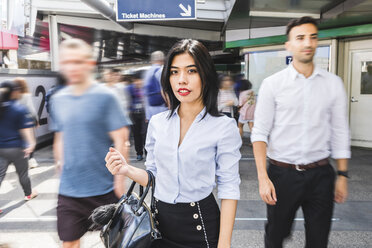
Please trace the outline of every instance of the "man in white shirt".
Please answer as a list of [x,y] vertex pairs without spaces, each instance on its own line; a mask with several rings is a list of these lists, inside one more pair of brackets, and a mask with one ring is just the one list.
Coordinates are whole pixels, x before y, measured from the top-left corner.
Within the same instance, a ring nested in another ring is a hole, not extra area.
[[[253,144],[259,182],[259,189],[261,197],[267,205],[268,220],[265,230],[265,247],[281,248],[283,240],[290,235],[293,221],[297,210],[300,206],[304,212],[306,235],[306,248],[318,248],[327,247],[334,202],[343,203],[347,196],[347,160],[350,156],[350,142],[347,115],[346,96],[342,81],[339,77],[317,67],[313,62],[318,40],[317,36],[318,30],[316,21],[310,17],[304,17],[291,21],[287,26],[287,36],[286,49],[292,53],[293,61],[287,68],[265,79],[260,89],[255,114],[255,122],[251,139]],[[337,161],[338,176],[335,184],[335,172],[328,160],[329,155]],[[266,169],[266,153],[269,158],[269,167]]]

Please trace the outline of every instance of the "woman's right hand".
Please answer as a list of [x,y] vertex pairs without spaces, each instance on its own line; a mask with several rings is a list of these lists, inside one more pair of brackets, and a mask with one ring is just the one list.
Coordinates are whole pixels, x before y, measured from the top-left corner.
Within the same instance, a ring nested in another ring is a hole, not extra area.
[[115,149],[111,147],[110,147],[109,151],[106,156],[105,158],[106,164],[107,169],[114,175],[127,175],[129,167],[129,166],[123,155],[118,151]]

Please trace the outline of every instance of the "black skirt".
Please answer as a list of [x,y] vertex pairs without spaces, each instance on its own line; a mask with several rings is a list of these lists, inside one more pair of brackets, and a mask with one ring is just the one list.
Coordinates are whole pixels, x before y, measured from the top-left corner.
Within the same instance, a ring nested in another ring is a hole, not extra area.
[[208,197],[198,202],[170,204],[166,203],[156,199],[156,209],[155,211],[159,229],[162,235],[162,239],[154,242],[151,248],[216,248],[218,243],[220,223],[220,210],[212,193]]

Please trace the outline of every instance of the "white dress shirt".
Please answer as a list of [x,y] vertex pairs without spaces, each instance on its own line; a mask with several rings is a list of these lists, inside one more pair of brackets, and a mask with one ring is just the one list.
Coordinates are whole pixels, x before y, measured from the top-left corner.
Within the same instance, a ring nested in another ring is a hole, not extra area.
[[240,195],[239,186],[240,182],[239,167],[241,140],[235,120],[226,116],[214,117],[208,114],[202,119],[205,111],[205,107],[198,115],[188,130],[180,146],[178,146],[180,135],[180,119],[178,115],[178,109],[168,118],[170,111],[163,112],[152,117],[149,123],[146,142],[146,149],[148,153],[145,164],[148,170],[152,171],[156,178],[155,198],[167,203],[194,202],[204,199],[212,192],[217,180],[218,192],[218,198],[223,199],[239,199]]
[[308,164],[331,156],[336,159],[350,158],[350,141],[348,124],[346,95],[342,81],[339,77],[316,66],[311,76],[307,78],[303,75],[297,72],[292,64],[285,69],[267,78],[263,82],[259,91],[255,114],[254,126],[251,138],[252,142],[261,141],[268,143],[267,153],[269,158],[279,161],[294,164]]

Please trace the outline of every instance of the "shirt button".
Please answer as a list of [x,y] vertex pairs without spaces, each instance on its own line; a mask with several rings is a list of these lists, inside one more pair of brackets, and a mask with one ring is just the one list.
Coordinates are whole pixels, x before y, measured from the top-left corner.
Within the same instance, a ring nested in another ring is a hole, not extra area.
[[198,219],[199,215],[198,217],[198,214],[194,214],[193,217],[194,219]]
[[199,232],[202,228],[201,225],[197,225],[197,227],[196,227]]
[[196,206],[195,205],[195,202],[191,202],[190,205],[192,207]]

